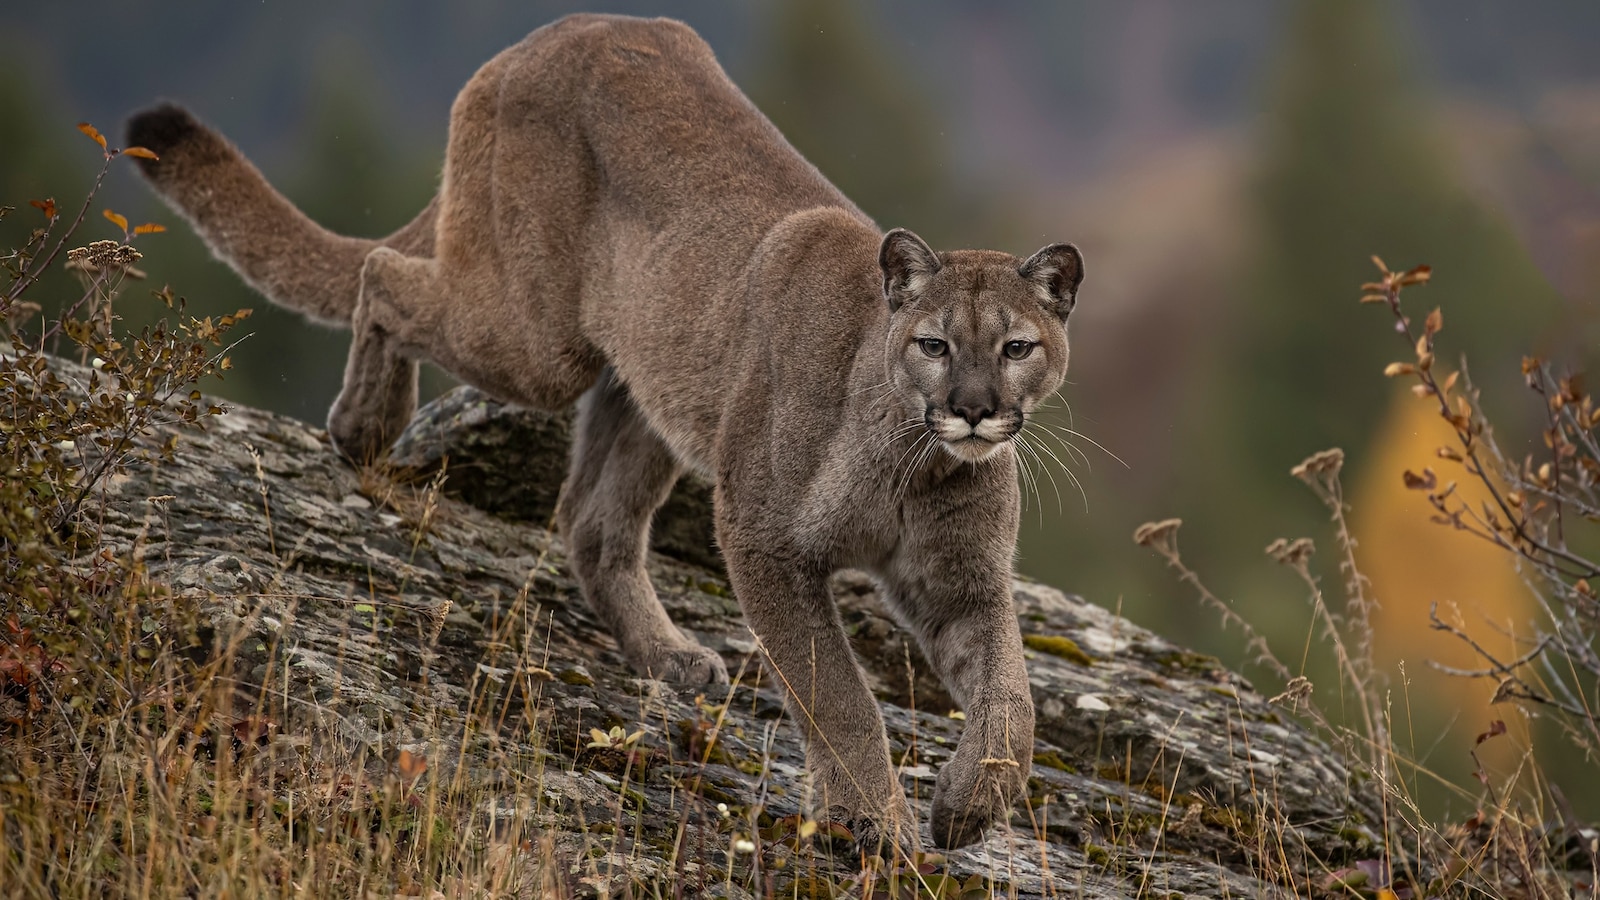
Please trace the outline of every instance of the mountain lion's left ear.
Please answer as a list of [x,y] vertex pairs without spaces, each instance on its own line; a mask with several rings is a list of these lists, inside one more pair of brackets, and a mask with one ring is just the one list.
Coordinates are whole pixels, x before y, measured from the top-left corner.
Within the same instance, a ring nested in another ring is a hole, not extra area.
[[1047,246],[1038,251],[1019,267],[1018,274],[1032,285],[1042,300],[1064,319],[1073,307],[1077,290],[1084,277],[1083,257],[1077,247],[1071,244],[1060,243]]

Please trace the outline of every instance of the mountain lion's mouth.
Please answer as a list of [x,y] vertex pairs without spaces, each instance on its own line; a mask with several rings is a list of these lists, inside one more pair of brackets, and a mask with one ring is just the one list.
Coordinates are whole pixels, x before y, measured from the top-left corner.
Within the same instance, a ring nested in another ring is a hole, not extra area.
[[979,461],[987,458],[995,452],[1004,441],[992,441],[972,431],[966,436],[953,439],[941,437],[941,442],[948,452],[960,459],[967,461]]

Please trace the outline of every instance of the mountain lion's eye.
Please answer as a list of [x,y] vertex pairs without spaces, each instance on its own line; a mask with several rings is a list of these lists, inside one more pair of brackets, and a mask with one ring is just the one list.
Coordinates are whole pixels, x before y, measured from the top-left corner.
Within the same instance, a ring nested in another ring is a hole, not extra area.
[[1006,342],[1003,349],[1005,356],[1012,360],[1021,360],[1027,358],[1033,351],[1037,344],[1033,342],[1018,340]]
[[926,338],[917,340],[919,347],[927,356],[937,358],[946,355],[948,348],[947,342],[940,339]]

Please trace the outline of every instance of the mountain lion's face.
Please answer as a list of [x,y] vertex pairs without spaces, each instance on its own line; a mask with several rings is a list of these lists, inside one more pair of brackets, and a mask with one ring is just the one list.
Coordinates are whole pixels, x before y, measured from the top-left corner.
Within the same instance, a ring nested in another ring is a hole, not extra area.
[[891,382],[910,407],[921,407],[925,427],[957,458],[968,461],[984,460],[1020,431],[1028,413],[1063,384],[1069,359],[1066,321],[1084,270],[1078,249],[1066,244],[1049,245],[1022,263],[1007,254],[985,251],[960,251],[938,255],[912,233],[897,229],[886,236],[880,254],[891,317],[887,349]]

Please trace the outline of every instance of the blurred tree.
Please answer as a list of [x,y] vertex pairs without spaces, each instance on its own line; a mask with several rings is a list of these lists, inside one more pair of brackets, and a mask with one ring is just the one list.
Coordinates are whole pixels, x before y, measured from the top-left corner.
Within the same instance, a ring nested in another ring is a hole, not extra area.
[[[37,81],[24,73],[26,66],[14,59],[0,63],[0,175],[0,206],[14,207],[0,222],[0,254],[25,245],[34,229],[45,226],[43,214],[28,205],[30,201],[55,198],[61,210],[63,230],[75,217],[100,163],[100,151],[61,117],[44,116],[42,109],[58,107],[37,87]],[[57,264],[29,296],[50,304],[81,295],[77,283]],[[114,237],[116,229],[102,220],[96,208],[80,230],[86,244],[90,239]]]
[[1394,265],[1434,264],[1437,280],[1413,301],[1443,306],[1450,344],[1470,352],[1481,380],[1505,373],[1560,313],[1560,299],[1540,275],[1508,226],[1476,203],[1456,181],[1450,160],[1411,83],[1408,63],[1398,50],[1394,12],[1384,0],[1302,0],[1292,22],[1288,48],[1267,125],[1266,154],[1256,192],[1260,223],[1260,252],[1241,297],[1238,339],[1224,352],[1214,406],[1231,426],[1213,429],[1230,438],[1238,455],[1228,462],[1252,482],[1298,489],[1277,474],[1309,452],[1338,443],[1359,462],[1385,411],[1390,388],[1377,373],[1404,348],[1384,335],[1382,311],[1357,305],[1357,286],[1375,273],[1368,256],[1377,252]]
[[[1558,322],[1562,304],[1505,222],[1476,202],[1459,182],[1435,122],[1425,116],[1397,35],[1396,11],[1385,0],[1301,0],[1293,14],[1265,125],[1263,160],[1253,191],[1258,225],[1255,263],[1241,278],[1228,340],[1217,347],[1178,440],[1191,451],[1175,476],[1178,511],[1191,521],[1228,526],[1192,529],[1185,534],[1185,554],[1216,587],[1238,595],[1246,616],[1273,636],[1279,648],[1308,647],[1313,681],[1333,688],[1333,668],[1307,641],[1307,613],[1292,582],[1272,570],[1255,551],[1277,535],[1326,535],[1326,515],[1287,469],[1314,451],[1338,445],[1349,454],[1345,481],[1352,495],[1361,481],[1390,479],[1398,491],[1401,473],[1371,471],[1371,460],[1384,458],[1383,445],[1407,437],[1382,430],[1397,390],[1379,374],[1389,360],[1410,358],[1382,308],[1359,305],[1359,284],[1377,274],[1368,256],[1377,252],[1394,268],[1430,262],[1435,268],[1435,282],[1406,296],[1418,316],[1437,304],[1444,312],[1446,353],[1439,364],[1453,368],[1458,350],[1470,355],[1473,375],[1502,419],[1512,418],[1517,362]],[[1426,630],[1426,598],[1384,598],[1380,587],[1378,601],[1406,605],[1407,621],[1388,620],[1389,627]],[[1392,540],[1361,550],[1403,558],[1427,550]],[[1412,724],[1433,736],[1446,725],[1442,717],[1424,713]],[[1340,575],[1331,570],[1327,588],[1337,595]],[[1415,468],[1438,461],[1417,458]]]
[[1449,346],[1470,352],[1479,381],[1487,385],[1511,369],[1559,314],[1559,301],[1506,225],[1473,201],[1454,179],[1449,159],[1412,87],[1408,64],[1397,48],[1393,10],[1382,0],[1301,0],[1293,16],[1265,127],[1265,154],[1254,190],[1258,229],[1256,263],[1241,277],[1230,341],[1216,348],[1182,440],[1193,449],[1177,479],[1185,510],[1199,521],[1225,510],[1239,527],[1195,535],[1197,547],[1220,563],[1221,542],[1252,547],[1292,525],[1309,528],[1316,520],[1314,507],[1286,474],[1288,468],[1313,451],[1341,445],[1359,470],[1393,391],[1380,374],[1385,363],[1405,354],[1378,310],[1357,304],[1358,286],[1376,273],[1368,256],[1378,252],[1395,267],[1431,262],[1437,278],[1411,301],[1443,306]]
[[802,154],[884,228],[900,226],[913,229],[936,246],[971,242],[971,236],[958,234],[951,211],[954,204],[938,120],[925,95],[894,61],[885,57],[883,42],[873,40],[859,7],[847,0],[783,0],[771,14],[770,36],[750,87],[750,96]]

